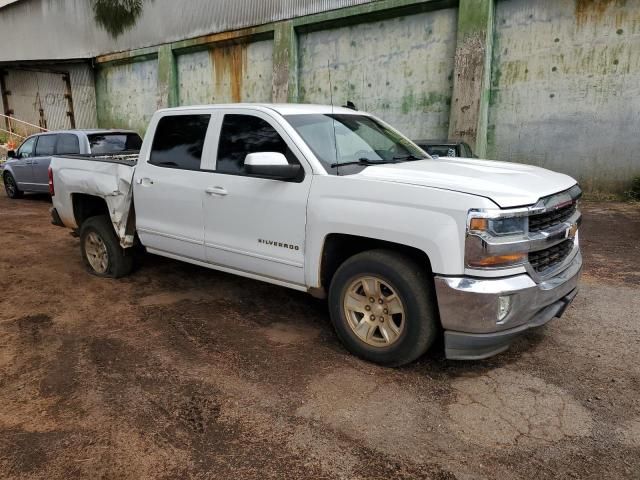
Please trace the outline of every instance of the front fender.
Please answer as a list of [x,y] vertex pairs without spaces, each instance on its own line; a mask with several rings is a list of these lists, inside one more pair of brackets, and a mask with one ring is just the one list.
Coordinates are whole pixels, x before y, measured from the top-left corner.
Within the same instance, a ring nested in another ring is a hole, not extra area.
[[415,248],[424,252],[429,258],[433,273],[441,275],[458,275],[464,273],[464,247],[467,213],[469,209],[487,207],[490,202],[484,198],[462,193],[426,187],[365,179],[358,177],[316,176],[313,181],[309,202],[307,220],[306,268],[305,273],[307,285],[320,288],[322,255],[326,238],[331,234],[346,234],[390,242]]

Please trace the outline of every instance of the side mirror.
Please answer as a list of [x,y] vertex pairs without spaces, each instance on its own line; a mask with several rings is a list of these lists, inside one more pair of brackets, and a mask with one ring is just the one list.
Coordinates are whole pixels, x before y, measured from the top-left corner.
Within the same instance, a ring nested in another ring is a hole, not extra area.
[[289,164],[286,158],[283,154],[275,152],[261,152],[247,155],[244,162],[246,172],[250,175],[281,180],[295,180],[299,175],[302,168],[300,165],[293,165]]
[[9,150],[7,153],[7,158],[9,158],[13,159],[17,158],[17,155],[15,151],[13,150]]

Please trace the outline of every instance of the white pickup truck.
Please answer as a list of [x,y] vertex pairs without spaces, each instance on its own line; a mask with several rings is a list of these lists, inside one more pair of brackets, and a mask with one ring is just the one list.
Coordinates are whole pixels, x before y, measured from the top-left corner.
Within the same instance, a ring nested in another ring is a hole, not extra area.
[[327,297],[334,329],[349,351],[382,365],[399,366],[419,358],[442,333],[448,359],[481,359],[505,350],[518,334],[561,316],[576,295],[582,262],[578,241],[580,187],[568,176],[531,166],[473,159],[433,158],[387,124],[369,114],[329,106],[244,104],[189,107],[157,111],[150,123],[139,156],[53,157],[50,174],[53,223],[75,229],[79,234],[83,260],[92,274],[117,278],[130,273],[134,248],[139,242],[148,252]]

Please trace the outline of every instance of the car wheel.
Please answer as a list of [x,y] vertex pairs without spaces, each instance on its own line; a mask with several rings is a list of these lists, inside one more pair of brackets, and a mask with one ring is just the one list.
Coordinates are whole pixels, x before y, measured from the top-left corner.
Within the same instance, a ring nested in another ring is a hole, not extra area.
[[372,250],[355,255],[342,264],[333,277],[329,292],[329,299],[331,319],[339,338],[350,351],[364,359],[386,366],[399,366],[412,362],[424,354],[434,342],[439,331],[433,281],[427,266],[421,266],[405,255],[388,250]]
[[131,272],[133,264],[133,257],[132,253],[123,249],[120,245],[110,220],[107,216],[97,216],[87,219],[82,225],[80,231],[80,239],[83,262],[88,271],[97,276],[111,278],[119,278],[127,275]]
[[12,174],[7,171],[3,176],[4,186],[8,197],[12,199],[17,199],[23,197],[23,192],[19,189],[15,180]]

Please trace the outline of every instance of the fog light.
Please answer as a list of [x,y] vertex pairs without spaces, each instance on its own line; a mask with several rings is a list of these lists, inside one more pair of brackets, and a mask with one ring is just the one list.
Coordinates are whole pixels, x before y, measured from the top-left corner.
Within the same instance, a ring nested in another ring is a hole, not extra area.
[[498,303],[498,316],[497,323],[501,323],[506,318],[510,311],[512,301],[511,296],[500,296]]

